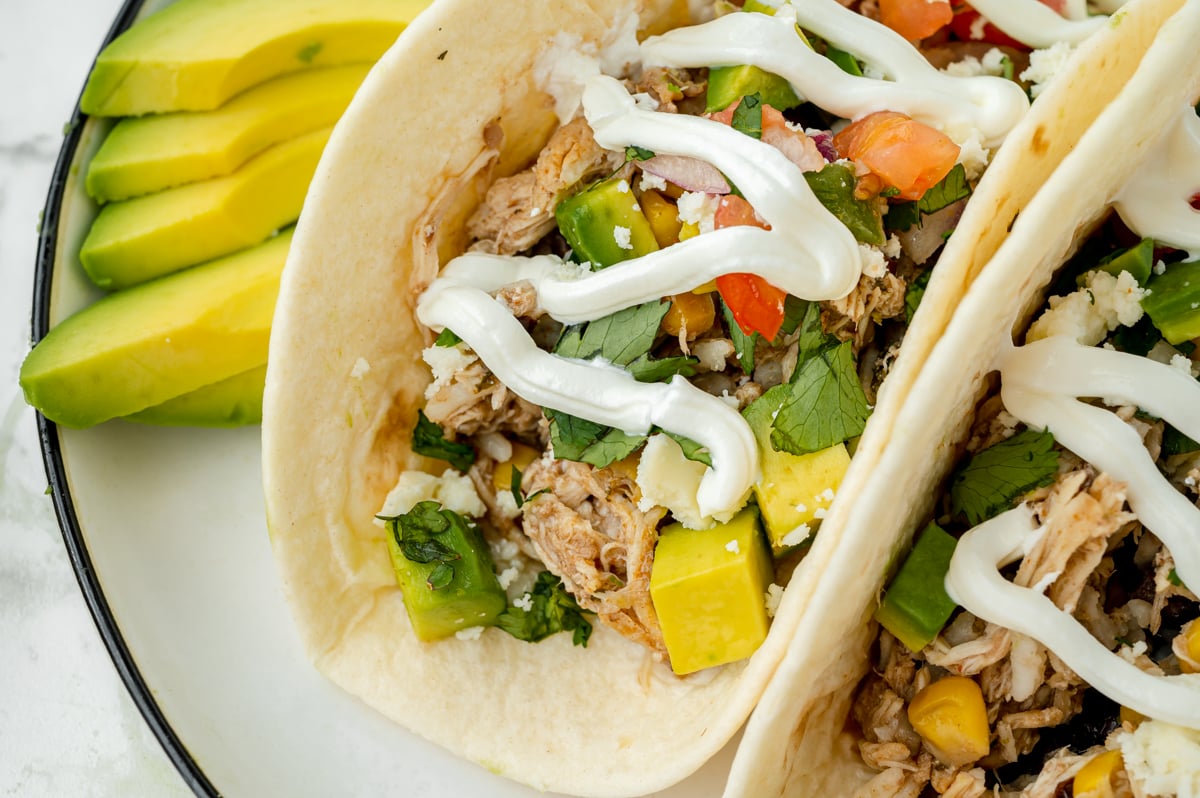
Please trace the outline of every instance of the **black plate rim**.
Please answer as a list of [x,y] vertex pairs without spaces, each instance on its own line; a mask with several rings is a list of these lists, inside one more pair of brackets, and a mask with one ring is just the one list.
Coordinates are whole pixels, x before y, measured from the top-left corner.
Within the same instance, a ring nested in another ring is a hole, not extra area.
[[[220,798],[220,794],[213,786],[165,717],[140,672],[108,604],[85,543],[70,491],[57,425],[37,412],[36,417],[41,452],[58,522],[75,576],[90,613],[113,663],[132,700],[169,759],[193,793],[202,798]],[[53,172],[41,220],[35,268],[32,314],[32,340],[36,345],[48,332],[60,213],[71,168],[87,117],[81,112],[77,101]],[[125,0],[103,42],[104,47],[132,24],[146,0]]]

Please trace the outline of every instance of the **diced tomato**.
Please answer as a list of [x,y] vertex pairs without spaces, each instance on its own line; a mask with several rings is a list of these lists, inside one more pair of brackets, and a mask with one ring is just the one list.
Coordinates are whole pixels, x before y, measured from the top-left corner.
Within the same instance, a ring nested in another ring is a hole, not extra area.
[[943,179],[956,163],[960,148],[944,134],[903,114],[889,111],[875,112],[852,123],[833,137],[833,143],[840,156],[856,161],[899,191],[898,198],[910,200],[919,199],[928,189]]
[[[716,280],[718,291],[744,334],[751,335],[757,331],[770,341],[776,336],[784,319],[784,306],[787,294],[756,274],[734,273],[720,276]],[[750,203],[736,195],[722,196],[714,217],[714,227],[719,228],[734,226],[753,226],[769,230],[770,226],[758,219]]]
[[[990,23],[984,21],[981,25],[978,21],[982,15],[962,0],[952,0],[953,9],[953,19],[950,24],[952,32],[957,39],[964,41],[985,41],[994,44],[1013,47],[1028,51],[1031,47],[1012,38]],[[1038,0],[1061,15],[1065,13],[1066,0]]]
[[954,15],[948,0],[877,0],[882,23],[898,33],[907,40],[914,41],[926,38],[950,23]]

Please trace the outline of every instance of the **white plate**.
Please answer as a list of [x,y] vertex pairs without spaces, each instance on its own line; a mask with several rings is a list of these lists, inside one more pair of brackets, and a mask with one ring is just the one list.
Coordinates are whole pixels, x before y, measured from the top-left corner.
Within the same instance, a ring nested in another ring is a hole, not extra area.
[[[84,431],[61,429],[39,416],[43,453],[64,538],[88,605],[132,698],[187,784],[200,796],[440,796],[543,796],[464,762],[391,723],[329,683],[312,668],[301,649],[280,591],[265,526],[260,481],[259,429],[217,430],[154,428],[115,421]],[[43,227],[34,292],[35,333],[40,340],[47,328],[97,297],[79,265],[77,252],[96,209],[82,190],[80,166],[90,157],[108,126],[77,117],[60,154]],[[720,795],[732,756],[732,745],[691,779],[660,795],[683,798]],[[129,0],[114,24],[112,37],[137,17],[166,4],[163,0]]]

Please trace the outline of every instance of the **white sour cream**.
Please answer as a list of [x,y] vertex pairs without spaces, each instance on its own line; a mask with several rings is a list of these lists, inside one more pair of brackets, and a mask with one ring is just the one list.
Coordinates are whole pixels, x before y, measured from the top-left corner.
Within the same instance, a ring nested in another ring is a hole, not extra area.
[[1028,507],[1022,504],[972,529],[959,540],[945,583],[949,596],[978,617],[1036,639],[1053,650],[1083,680],[1117,702],[1147,716],[1190,728],[1200,728],[1200,675],[1155,676],[1145,672],[1108,650],[1069,614],[1055,606],[1049,598],[1032,589],[1012,584],[999,573],[1000,568],[1023,557],[1031,539],[1041,534]]
[[1113,205],[1125,223],[1142,235],[1172,247],[1189,251],[1194,256],[1200,255],[1200,212],[1191,207],[1189,200],[1200,192],[1200,119],[1191,105],[1184,107],[1159,144],[1139,167],[1133,178],[1121,191]]
[[[678,29],[646,40],[641,47],[646,65],[693,67],[751,64],[787,79],[798,95],[839,116],[855,120],[877,111],[899,111],[944,132],[960,144],[977,132],[985,147],[997,146],[1028,110],[1029,100],[1014,82],[993,76],[951,76],[932,67],[920,52],[894,31],[831,0],[807,0],[801,6],[783,5],[774,17],[753,13],[732,13],[701,25]],[[807,46],[795,32],[796,23],[849,52],[884,74],[889,80],[852,76]]]
[[[1031,47],[1038,48],[1048,48],[1059,42],[1079,43],[1109,23],[1107,16],[1087,16],[1086,4],[1075,0],[1067,5],[1067,15],[1063,16],[1037,0],[972,0],[971,5],[992,24],[1009,36]],[[1110,8],[1120,4],[1109,2]]]

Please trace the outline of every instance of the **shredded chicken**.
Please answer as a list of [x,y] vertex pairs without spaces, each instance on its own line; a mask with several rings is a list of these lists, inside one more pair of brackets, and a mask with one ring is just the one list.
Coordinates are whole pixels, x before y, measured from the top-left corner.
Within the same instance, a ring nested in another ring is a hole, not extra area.
[[904,313],[905,281],[888,271],[882,277],[874,278],[864,275],[851,293],[840,299],[821,302],[821,320],[823,329],[841,340],[853,340],[855,353],[873,339],[876,324],[883,320],[898,317]]
[[648,590],[658,523],[666,511],[659,507],[646,512],[637,509],[641,494],[633,477],[618,464],[598,469],[584,463],[544,458],[531,464],[524,474],[523,489],[528,495],[544,489],[550,490],[528,502],[523,509],[524,530],[547,569],[559,576],[583,608],[596,612],[600,620],[627,637],[645,645],[665,658],[666,648]]
[[559,200],[573,187],[589,178],[616,170],[623,161],[621,154],[599,148],[585,119],[579,118],[560,128],[554,133],[533,166],[513,176],[496,180],[489,189],[483,202],[468,222],[468,232],[476,242],[472,248],[499,254],[513,254],[530,248],[555,228],[554,210]]
[[425,413],[430,420],[456,432],[459,437],[470,437],[477,434],[497,431],[510,433],[517,437],[531,437],[546,438],[545,423],[541,408],[519,397],[500,382],[472,352],[469,364],[453,373],[434,382],[427,391]]
[[644,69],[640,78],[632,89],[634,93],[646,93],[655,99],[658,104],[658,110],[671,113],[678,112],[677,104],[686,98],[704,96],[708,82],[699,78],[690,70],[655,67]]

